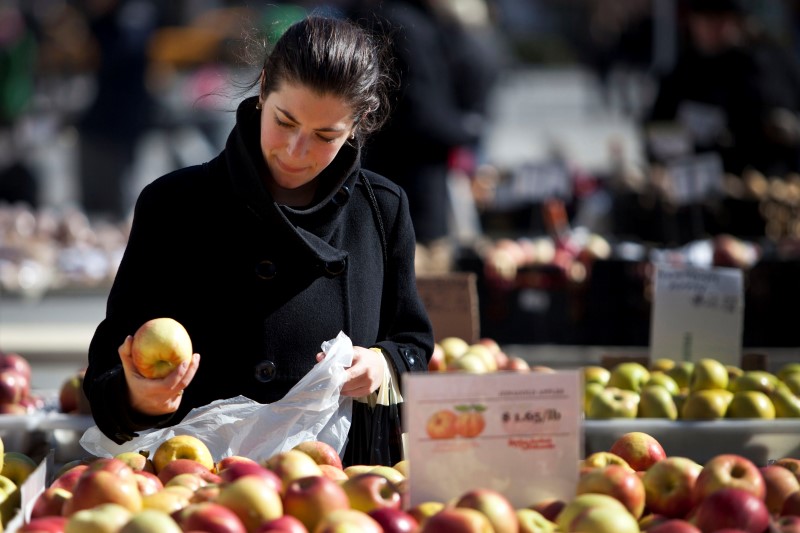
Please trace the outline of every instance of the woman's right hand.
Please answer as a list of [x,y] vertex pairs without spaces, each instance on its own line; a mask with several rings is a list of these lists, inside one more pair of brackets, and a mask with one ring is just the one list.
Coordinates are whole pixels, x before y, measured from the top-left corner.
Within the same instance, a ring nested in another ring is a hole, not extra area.
[[154,416],[167,414],[175,412],[180,405],[183,392],[193,378],[198,368],[200,359],[199,354],[194,353],[190,361],[182,363],[166,376],[158,379],[146,378],[137,371],[132,360],[131,349],[133,337],[129,335],[119,349],[120,356],[129,392],[129,400],[132,408],[145,415]]

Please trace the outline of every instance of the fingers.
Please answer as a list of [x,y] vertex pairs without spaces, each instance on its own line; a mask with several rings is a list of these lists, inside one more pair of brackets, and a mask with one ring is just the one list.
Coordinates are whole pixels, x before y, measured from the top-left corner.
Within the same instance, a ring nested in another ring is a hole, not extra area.
[[319,362],[320,362],[325,359],[326,354],[323,352],[318,352],[320,353],[316,354],[316,361]]

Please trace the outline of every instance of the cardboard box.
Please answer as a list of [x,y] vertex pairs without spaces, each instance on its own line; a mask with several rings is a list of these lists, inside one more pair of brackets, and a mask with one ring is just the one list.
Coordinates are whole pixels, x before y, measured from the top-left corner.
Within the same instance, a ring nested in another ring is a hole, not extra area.
[[418,292],[426,308],[433,327],[434,338],[438,341],[447,337],[459,337],[470,343],[474,343],[480,338],[479,315],[476,274],[472,273],[460,273],[418,275],[417,280]]

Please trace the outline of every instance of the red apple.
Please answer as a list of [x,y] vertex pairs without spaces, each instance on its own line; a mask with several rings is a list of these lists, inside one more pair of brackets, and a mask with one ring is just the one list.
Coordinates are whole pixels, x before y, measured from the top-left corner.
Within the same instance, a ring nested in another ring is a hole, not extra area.
[[713,533],[726,527],[739,529],[748,533],[764,533],[769,526],[770,516],[766,504],[749,490],[731,487],[723,487],[711,493],[699,502],[692,514],[692,522],[704,533]]
[[430,358],[428,362],[428,370],[432,372],[442,371],[446,370],[445,354],[443,348],[439,343],[435,343],[433,351]]
[[189,362],[193,354],[192,343],[189,334],[181,324],[172,318],[157,318],[146,321],[134,334],[131,349],[132,361],[137,371],[146,378],[163,378],[184,362]]
[[779,459],[773,464],[786,468],[795,474],[800,482],[800,459],[788,457],[783,458]]
[[648,533],[702,533],[699,529],[689,522],[682,519],[672,518],[674,519],[668,519],[644,530]]
[[0,370],[0,404],[18,404],[29,394],[29,380],[22,374],[15,370],[10,369]]
[[780,533],[800,533],[800,516],[778,516],[774,521],[774,528]]
[[283,516],[283,505],[280,494],[268,481],[256,476],[244,476],[230,483],[223,485],[217,498],[217,503],[226,506],[238,516],[248,531],[254,531],[262,522]]
[[349,498],[342,485],[324,476],[310,476],[294,480],[286,486],[283,496],[283,512],[299,519],[309,531],[313,531],[324,516],[334,510],[350,508]]
[[564,500],[553,498],[547,498],[527,507],[540,513],[543,517],[549,521],[554,522],[559,513],[562,511],[566,504]]
[[439,533],[443,532],[452,533],[493,533],[493,528],[488,518],[482,513],[474,509],[468,508],[447,507],[428,518],[421,526],[420,533]]
[[14,370],[30,380],[32,374],[30,362],[26,358],[16,353],[11,352],[0,354],[0,370]]
[[50,486],[43,491],[36,499],[31,511],[31,517],[35,518],[51,516],[60,516],[64,514],[63,512],[65,504],[72,496],[71,492],[63,488]]
[[232,455],[221,458],[216,464],[216,473],[221,474],[223,470],[234,464],[241,463],[261,465],[257,461],[248,457],[239,455]]
[[609,465],[604,467],[591,469],[581,472],[576,489],[576,494],[595,493],[604,494],[613,497],[622,503],[635,518],[640,518],[644,512],[646,495],[643,482],[637,473],[618,465]]
[[314,533],[383,533],[380,525],[371,517],[366,513],[353,509],[341,509],[332,512],[325,516],[319,524]]
[[691,459],[677,456],[670,456],[654,464],[644,472],[642,480],[645,488],[646,498],[646,506],[651,512],[663,515],[670,518],[683,518],[694,507],[694,489],[696,481],[703,467]]
[[781,516],[796,516],[800,517],[800,491],[791,494],[785,499],[780,513]]
[[607,451],[598,451],[589,454],[581,463],[581,468],[584,469],[598,468],[607,466],[613,464],[634,471],[632,467],[621,457],[614,453]]
[[629,432],[619,437],[612,445],[608,451],[617,455],[626,461],[634,470],[641,471],[646,470],[656,462],[666,457],[666,453],[659,441],[649,434],[642,432]]
[[401,509],[397,509],[385,507],[374,509],[368,513],[383,529],[384,533],[417,533],[419,526],[417,521],[411,514]]
[[256,529],[254,533],[308,533],[307,529],[300,520],[290,515],[286,514],[281,517],[264,522]]
[[245,476],[256,476],[261,478],[271,485],[277,492],[283,492],[283,484],[279,476],[274,472],[261,465],[254,461],[252,463],[241,461],[228,464],[229,465],[218,473],[223,483],[228,483]]
[[89,469],[82,474],[73,488],[72,497],[64,504],[64,516],[70,516],[81,510],[87,510],[106,503],[115,503],[124,507],[131,512],[138,512],[142,507],[142,497],[133,471],[129,469],[130,475],[110,472],[106,470],[93,470]]
[[202,502],[189,504],[172,515],[183,531],[201,531],[209,533],[244,533],[248,531],[238,516],[231,510],[225,506],[214,502]]
[[288,485],[291,481],[304,477],[322,475],[319,465],[315,462],[313,458],[306,453],[299,450],[294,450],[290,449],[273,455],[266,460],[265,466],[280,477],[284,487]]
[[783,508],[784,502],[790,494],[800,491],[800,482],[792,472],[785,468],[774,464],[759,468],[765,483],[765,502],[769,511],[773,514],[779,514]]
[[697,504],[717,490],[728,487],[746,490],[752,493],[760,500],[764,500],[766,493],[765,483],[758,466],[745,457],[737,454],[720,454],[713,457],[706,462],[697,478],[694,489],[694,500]]
[[461,495],[455,503],[455,507],[460,508],[469,508],[474,509],[486,515],[490,522],[496,533],[516,533],[519,528],[519,522],[517,517],[515,508],[510,502],[507,497],[498,491],[486,488],[477,488],[469,490]]
[[59,516],[45,516],[41,517],[33,518],[27,523],[22,525],[17,531],[19,533],[64,533],[67,521],[67,517]]
[[62,383],[59,390],[59,410],[63,413],[72,413],[89,414],[81,412],[83,407],[89,402],[80,396],[86,396],[82,388],[85,371],[84,369],[66,378]]
[[121,460],[130,466],[135,471],[146,471],[151,473],[155,473],[154,465],[147,455],[139,452],[130,451],[128,452],[122,452],[115,456],[116,458]]
[[160,491],[164,486],[160,478],[153,473],[143,470],[135,470],[134,472],[139,490],[142,496],[153,494]]
[[327,443],[322,441],[305,441],[294,446],[294,449],[307,453],[318,465],[327,464],[343,469],[341,458],[334,447]]
[[429,437],[433,439],[450,439],[456,437],[456,423],[457,417],[456,413],[448,409],[442,409],[432,414],[429,418],[426,424],[426,431]]
[[331,465],[321,464],[323,465],[319,465],[321,472],[322,470],[323,475],[335,481],[343,481],[348,479],[348,475],[344,471],[343,469],[335,467]]
[[222,481],[220,476],[210,471],[208,467],[193,459],[183,459],[179,458],[168,462],[158,473],[158,477],[165,486],[175,476],[181,474],[195,474],[208,483],[218,483]]
[[84,463],[76,464],[57,476],[51,484],[51,487],[57,487],[65,489],[70,492],[72,491],[80,476],[84,471],[88,469],[88,465]]
[[508,359],[504,369],[509,371],[522,372],[526,372],[530,371],[530,366],[528,362],[521,357],[517,356],[508,356]]
[[349,478],[340,484],[348,496],[351,508],[367,513],[373,509],[383,507],[400,508],[402,504],[402,495],[397,486],[382,475],[369,472],[365,472]]

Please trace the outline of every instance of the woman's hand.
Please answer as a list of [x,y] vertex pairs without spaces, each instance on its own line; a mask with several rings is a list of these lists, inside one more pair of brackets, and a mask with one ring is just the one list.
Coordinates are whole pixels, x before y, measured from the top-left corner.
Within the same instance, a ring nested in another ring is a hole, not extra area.
[[153,416],[171,413],[176,411],[180,405],[183,392],[193,378],[198,368],[200,359],[199,354],[195,353],[189,362],[184,362],[163,378],[157,379],[146,378],[137,371],[133,363],[131,354],[132,336],[128,336],[120,347],[119,352],[129,392],[129,399],[133,409],[143,414]]
[[[384,367],[385,359],[381,352],[358,346],[354,346],[354,353],[351,367],[347,368],[348,379],[342,387],[341,394],[345,396],[356,397],[360,397],[365,396],[377,390],[381,385],[383,381],[385,366]],[[317,354],[317,362],[324,360],[325,354],[321,352]]]

